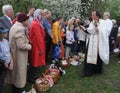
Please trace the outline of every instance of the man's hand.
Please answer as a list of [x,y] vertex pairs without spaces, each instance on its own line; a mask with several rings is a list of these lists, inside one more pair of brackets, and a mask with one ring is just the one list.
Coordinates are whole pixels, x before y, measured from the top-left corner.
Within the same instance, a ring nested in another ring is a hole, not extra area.
[[99,31],[98,27],[95,26],[95,30],[98,32]]
[[86,30],[86,28],[84,26],[80,25],[81,29]]

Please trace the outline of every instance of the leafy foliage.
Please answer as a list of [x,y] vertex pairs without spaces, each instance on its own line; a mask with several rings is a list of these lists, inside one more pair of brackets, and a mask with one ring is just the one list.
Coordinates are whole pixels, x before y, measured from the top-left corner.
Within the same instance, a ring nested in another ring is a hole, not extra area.
[[[10,4],[13,5],[15,13],[19,11],[25,12],[29,11],[27,10],[29,6],[35,6],[37,8],[46,8],[52,11],[53,18],[54,18],[59,15],[61,15],[66,18],[68,19],[73,16],[77,16],[77,17],[82,19],[90,16],[91,11],[95,10],[99,10],[101,13],[102,15],[104,11],[110,11],[111,15],[112,20],[113,19],[116,19],[119,25],[120,23],[120,8],[119,3],[120,5],[120,0],[0,0],[0,9],[2,9],[2,5],[6,4]],[[0,16],[3,16],[2,11],[0,11]]]
[[111,18],[117,20],[119,26],[120,24],[120,0],[108,0],[107,4],[105,9],[108,11],[110,11],[111,15]]
[[46,4],[46,8],[50,9],[52,12],[55,18],[55,15],[61,15],[66,18],[69,18],[73,16],[77,16],[79,18],[85,18],[89,16],[90,16],[90,14],[92,10],[96,10],[103,11],[104,9],[105,8],[100,6],[102,5],[103,7],[106,3],[105,2],[107,1],[101,0],[42,0],[42,2],[45,6]]
[[[9,4],[13,6],[15,13],[18,12],[28,12],[28,7],[30,6],[34,6],[38,8],[40,8],[44,5],[42,5],[40,0],[0,0],[0,9],[2,10],[2,6],[5,4]],[[1,10],[0,13],[1,17],[2,16],[2,12]]]
[[60,15],[66,18],[70,18],[71,16],[75,16],[80,17],[81,15],[81,11],[80,13],[81,9],[81,0],[42,0],[42,3],[46,5],[46,8],[50,9],[52,12],[54,16],[54,17]]

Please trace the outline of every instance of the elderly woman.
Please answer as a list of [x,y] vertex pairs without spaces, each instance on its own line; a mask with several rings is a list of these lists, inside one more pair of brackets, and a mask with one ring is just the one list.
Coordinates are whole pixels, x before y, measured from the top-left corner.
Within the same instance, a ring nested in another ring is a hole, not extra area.
[[31,66],[30,71],[32,76],[30,76],[30,81],[34,82],[34,81],[38,76],[38,74],[37,73],[40,66],[44,66],[46,63],[45,56],[46,58],[46,42],[45,37],[46,39],[46,34],[44,30],[44,28],[42,24],[42,16],[43,10],[39,9],[37,9],[34,13],[34,19],[31,25],[30,30],[30,41],[32,45],[32,47],[30,59],[31,63],[30,61]]
[[12,73],[11,80],[13,81],[11,81],[14,86],[13,89],[13,93],[22,93],[23,89],[24,88],[26,83],[27,67],[28,52],[31,48],[31,44],[30,46],[29,41],[25,33],[26,33],[26,27],[30,26],[29,25],[28,17],[29,18],[25,13],[20,13],[17,18],[17,22],[14,24],[10,30],[9,36],[10,46],[13,57],[13,69],[11,73]]

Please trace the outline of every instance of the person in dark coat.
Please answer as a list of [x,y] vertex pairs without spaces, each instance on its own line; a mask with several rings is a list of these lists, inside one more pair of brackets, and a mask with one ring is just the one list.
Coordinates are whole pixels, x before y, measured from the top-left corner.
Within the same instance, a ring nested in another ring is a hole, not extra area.
[[52,28],[50,23],[49,22],[50,18],[51,20],[51,12],[47,9],[42,10],[44,11],[44,17],[42,18],[43,22],[43,26],[45,30],[46,34],[46,47],[47,45],[46,50],[46,62],[49,62],[50,54],[51,44],[52,42],[51,41],[53,37],[52,34]]
[[[13,7],[10,5],[3,5],[2,7],[2,11],[4,15],[1,17],[0,18],[0,23],[2,23],[2,26],[6,29],[10,30],[10,29],[12,25],[12,18],[14,14]],[[9,32],[8,31],[8,33],[9,33]],[[9,35],[8,34],[8,36],[9,36]],[[8,40],[8,37],[7,38]]]
[[113,24],[113,25],[109,38],[110,50],[110,52],[113,52],[114,46],[115,41],[116,41],[118,30],[118,28],[116,20],[112,20]]

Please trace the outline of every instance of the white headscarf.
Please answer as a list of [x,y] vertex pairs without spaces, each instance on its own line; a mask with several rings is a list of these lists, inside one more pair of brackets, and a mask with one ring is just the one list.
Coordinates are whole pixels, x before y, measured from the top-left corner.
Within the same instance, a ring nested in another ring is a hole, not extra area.
[[34,14],[34,19],[37,20],[40,25],[44,28],[42,24],[42,20],[41,13],[41,9],[37,9],[35,10],[33,16]]

